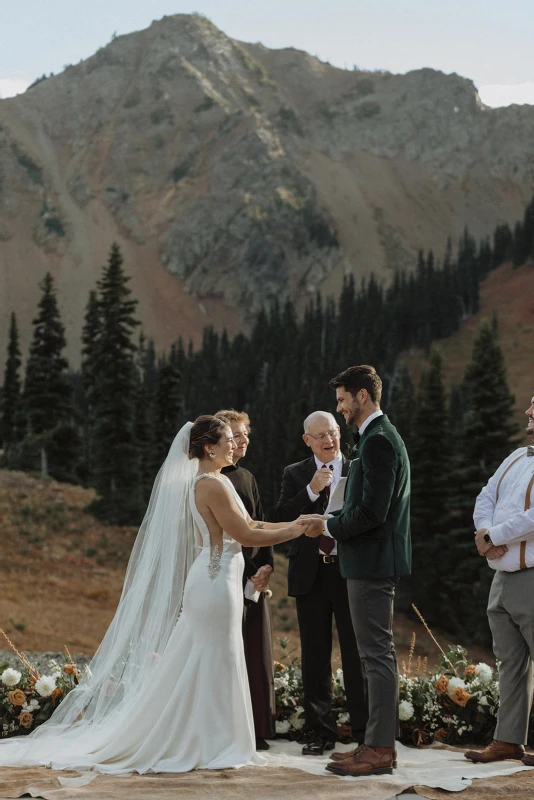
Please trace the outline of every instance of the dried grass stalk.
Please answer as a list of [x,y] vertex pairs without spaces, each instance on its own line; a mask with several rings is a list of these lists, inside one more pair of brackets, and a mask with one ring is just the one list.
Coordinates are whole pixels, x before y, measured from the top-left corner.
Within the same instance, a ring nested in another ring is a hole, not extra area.
[[457,670],[456,669],[450,660],[441,646],[437,641],[421,613],[416,606],[412,602],[412,607],[432,639],[437,646],[447,662],[448,662],[455,675],[458,676]]
[[40,676],[40,674],[36,668],[28,659],[25,655],[18,650],[14,644],[7,635],[4,630],[0,628],[0,632],[3,636],[7,642],[10,647],[17,656],[23,665],[27,667],[37,680]]

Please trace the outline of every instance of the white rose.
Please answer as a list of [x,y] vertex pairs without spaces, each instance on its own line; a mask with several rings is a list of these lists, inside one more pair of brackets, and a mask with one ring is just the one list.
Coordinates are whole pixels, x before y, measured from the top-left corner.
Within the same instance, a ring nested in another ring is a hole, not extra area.
[[47,697],[51,696],[53,692],[56,688],[56,683],[54,678],[49,676],[43,676],[39,678],[35,684],[35,689],[41,697]]
[[289,722],[291,726],[294,730],[299,731],[303,728],[304,724],[304,718],[300,716],[299,709],[290,717]]
[[492,668],[488,665],[484,663],[479,663],[476,667],[476,674],[481,684],[487,684],[492,680],[493,676],[493,672]]
[[414,714],[414,708],[413,704],[408,701],[404,700],[399,703],[399,717],[401,721],[406,721],[412,718]]
[[341,725],[348,723],[350,719],[350,715],[348,713],[344,712],[344,713],[339,714],[337,718],[337,722],[340,726]]
[[5,685],[9,687],[13,687],[17,685],[21,678],[21,673],[16,670],[11,668],[5,669],[0,677],[1,682]]
[[343,670],[341,669],[337,669],[336,676],[337,680],[338,680],[340,685],[343,689],[345,688]]
[[280,721],[276,721],[275,725],[275,729],[277,734],[282,735],[288,732],[290,727],[290,724],[288,720],[284,720]]
[[454,691],[458,688],[466,689],[465,681],[457,677],[453,677],[448,681],[447,692],[450,697]]

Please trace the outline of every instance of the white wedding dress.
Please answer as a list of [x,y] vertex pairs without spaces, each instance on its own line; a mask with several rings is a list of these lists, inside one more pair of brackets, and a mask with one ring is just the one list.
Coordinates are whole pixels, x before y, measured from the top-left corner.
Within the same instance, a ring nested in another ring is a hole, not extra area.
[[242,582],[243,562],[240,544],[224,532],[222,553],[217,545],[212,549],[208,527],[196,507],[195,488],[200,479],[223,480],[233,494],[244,516],[248,514],[229,480],[202,473],[189,486],[189,505],[199,535],[200,552],[188,572],[184,589],[182,610],[164,651],[157,656],[150,683],[126,719],[124,714],[109,714],[100,724],[84,727],[78,740],[74,729],[71,743],[66,745],[63,737],[54,744],[54,734],[32,741],[32,736],[0,742],[0,765],[27,765],[44,764],[56,769],[92,769],[111,774],[158,772],[180,773],[196,769],[238,768],[247,765],[264,765],[267,761],[256,753],[254,727],[242,636],[243,596]]

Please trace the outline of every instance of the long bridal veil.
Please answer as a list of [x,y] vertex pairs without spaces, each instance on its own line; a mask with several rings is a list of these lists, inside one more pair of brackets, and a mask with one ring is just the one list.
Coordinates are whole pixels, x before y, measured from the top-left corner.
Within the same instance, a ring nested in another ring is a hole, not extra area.
[[141,525],[129,560],[121,598],[115,615],[80,685],[67,696],[47,722],[27,736],[0,742],[0,764],[7,765],[47,763],[68,764],[79,755],[90,753],[111,736],[120,735],[137,703],[150,684],[181,610],[186,577],[198,551],[189,501],[189,491],[198,468],[198,460],[188,458],[190,432],[193,425],[189,421],[176,435],[167,457],[156,478],[145,517]]

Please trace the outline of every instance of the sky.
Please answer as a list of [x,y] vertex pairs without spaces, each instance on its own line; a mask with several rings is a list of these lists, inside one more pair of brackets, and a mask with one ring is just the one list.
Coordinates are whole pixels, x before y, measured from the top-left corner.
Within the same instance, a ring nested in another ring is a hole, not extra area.
[[4,98],[22,92],[39,75],[61,72],[66,65],[89,57],[112,37],[148,27],[152,21],[171,14],[201,12],[230,37],[247,42],[260,42],[271,48],[296,47],[342,68],[383,69],[397,74],[428,66],[448,73],[455,72],[474,81],[482,99],[487,105],[500,106],[512,103],[534,103],[534,0],[380,0],[180,0],[21,0],[0,0],[0,97]]

